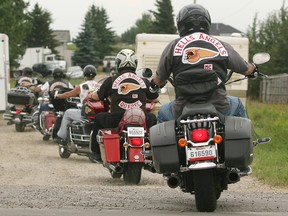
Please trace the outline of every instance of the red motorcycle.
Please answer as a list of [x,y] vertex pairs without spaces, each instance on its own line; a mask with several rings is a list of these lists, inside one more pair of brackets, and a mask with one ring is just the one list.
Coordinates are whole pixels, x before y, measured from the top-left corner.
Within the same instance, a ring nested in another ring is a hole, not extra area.
[[[139,108],[133,108],[126,111],[118,127],[118,128],[98,130],[97,140],[100,146],[101,155],[103,162],[103,166],[107,168],[113,178],[121,178],[122,174],[126,184],[131,184],[135,185],[140,182],[142,173],[142,168],[146,169],[152,172],[155,172],[152,162],[149,140],[148,141],[149,134],[148,129],[146,126],[146,119],[144,111]],[[142,68],[136,71],[136,74],[141,77],[147,79],[151,78],[152,74],[152,70],[149,68]],[[155,106],[156,102],[146,102],[146,112],[152,112]]]
[[112,129],[103,129],[98,131],[97,140],[100,146],[101,155],[103,162],[103,166],[107,168],[111,174],[112,178],[121,178],[122,174],[126,184],[131,184],[135,185],[139,183],[141,179],[142,169],[143,167],[151,171],[152,163],[150,149],[150,145],[148,141],[148,130],[146,127],[146,119],[145,114],[143,110],[139,108],[133,108],[126,111],[120,123],[118,128]]

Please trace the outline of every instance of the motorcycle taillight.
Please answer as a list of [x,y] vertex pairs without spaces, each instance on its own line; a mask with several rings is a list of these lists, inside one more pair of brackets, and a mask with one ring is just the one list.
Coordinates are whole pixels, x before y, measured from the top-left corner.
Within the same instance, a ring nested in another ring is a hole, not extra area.
[[191,138],[193,142],[204,142],[208,140],[210,138],[209,133],[206,129],[196,129],[192,131],[191,134]]
[[143,138],[130,138],[129,141],[130,144],[134,146],[139,146],[143,145]]
[[16,110],[16,114],[19,114],[23,111],[20,110]]

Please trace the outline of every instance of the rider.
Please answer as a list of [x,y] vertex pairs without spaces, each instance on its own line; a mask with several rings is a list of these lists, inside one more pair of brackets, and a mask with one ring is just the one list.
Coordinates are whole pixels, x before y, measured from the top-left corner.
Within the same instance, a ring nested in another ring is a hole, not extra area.
[[[88,93],[92,91],[96,91],[100,86],[100,84],[96,81],[94,79],[96,75],[96,68],[92,65],[86,65],[83,70],[84,82],[78,86],[77,86],[72,90],[71,91],[56,95],[57,99],[66,99],[72,97],[78,96],[79,94],[81,105],[86,97],[87,97]],[[67,145],[68,127],[68,125],[74,121],[78,121],[82,120],[81,109],[77,109],[71,108],[67,110],[66,110],[63,117],[60,128],[57,134],[58,138],[57,139],[57,143],[61,145]]]
[[255,68],[253,64],[247,62],[227,43],[219,40],[209,35],[211,20],[209,12],[203,6],[196,4],[189,4],[181,9],[176,17],[177,23],[177,27],[180,37],[174,40],[168,44],[162,53],[156,74],[151,82],[151,87],[163,86],[170,75],[172,73],[175,84],[176,99],[163,107],[158,118],[168,119],[165,116],[171,109],[175,118],[181,115],[185,103],[199,101],[212,103],[218,111],[225,115],[233,115],[230,104],[237,107],[240,115],[246,115],[244,107],[238,97],[233,97],[227,98],[225,83],[227,76],[227,69],[228,69],[247,76],[254,72]]
[[[107,78],[101,86],[99,90],[92,93],[87,96],[90,98],[96,100],[101,100],[110,99],[111,103],[111,112],[106,112],[98,113],[95,118],[95,122],[93,130],[93,134],[91,136],[91,152],[93,153],[96,160],[101,161],[99,145],[96,140],[96,136],[99,129],[106,128],[113,128],[117,127],[124,114],[126,110],[136,107],[141,108],[145,111],[145,107],[147,99],[153,101],[158,99],[158,93],[152,93],[149,91],[150,83],[147,79],[143,79],[136,75],[137,62],[137,58],[134,51],[129,49],[122,49],[117,55],[115,60],[116,66],[115,76]],[[146,123],[148,128],[155,124],[156,124],[156,118],[154,114],[150,113],[146,113]]]
[[[45,82],[42,86],[31,86],[30,89],[34,92],[45,93],[50,95],[51,93],[52,92],[58,88],[68,88],[73,89],[74,87],[70,82],[66,82],[66,81],[62,79],[65,78],[65,75],[62,69],[58,68],[56,68],[53,70],[52,77],[53,75],[53,80]],[[51,105],[47,103],[45,103],[41,105],[39,111],[38,121],[36,126],[39,131],[41,129],[40,126],[39,116],[41,115],[42,111],[48,111],[53,110],[53,106],[52,108]]]
[[38,85],[43,83],[41,81],[37,79],[32,77],[33,71],[30,67],[25,67],[22,71],[22,75],[18,78],[15,84],[15,87],[19,86],[23,86]]

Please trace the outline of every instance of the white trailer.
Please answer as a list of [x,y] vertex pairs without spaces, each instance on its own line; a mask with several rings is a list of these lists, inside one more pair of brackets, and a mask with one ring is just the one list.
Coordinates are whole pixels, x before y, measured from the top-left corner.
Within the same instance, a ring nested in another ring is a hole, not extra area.
[[0,32],[0,111],[4,111],[6,108],[8,104],[7,99],[7,94],[9,88],[10,90],[10,78],[9,59],[9,39],[7,35],[5,34],[1,34]]
[[[138,68],[146,67],[151,68],[154,73],[157,68],[162,52],[169,42],[179,37],[179,35],[175,34],[147,34],[143,33],[136,35],[136,40],[135,45],[136,43],[135,51],[137,55],[138,59]],[[234,36],[214,36],[217,38],[228,43],[247,61],[248,61],[249,49],[249,42],[248,38],[244,37]],[[237,82],[225,86],[229,95],[240,97],[244,104],[246,101],[246,95],[248,87],[248,83],[247,80],[244,80]],[[170,100],[174,98],[174,91],[172,87],[168,85],[168,95]],[[235,80],[240,78],[244,76],[239,74],[234,73],[230,80]],[[167,100],[163,95],[162,98],[165,98],[164,100]]]

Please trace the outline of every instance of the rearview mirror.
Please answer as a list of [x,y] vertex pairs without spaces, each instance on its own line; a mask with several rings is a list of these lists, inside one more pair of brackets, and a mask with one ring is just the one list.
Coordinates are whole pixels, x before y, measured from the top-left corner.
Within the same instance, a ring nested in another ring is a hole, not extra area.
[[270,59],[270,54],[268,53],[256,53],[253,57],[253,62],[256,64],[262,64],[268,62]]
[[138,69],[136,72],[137,75],[143,78],[144,78],[148,79],[152,77],[153,73],[151,69],[149,68],[140,68],[142,69]]

